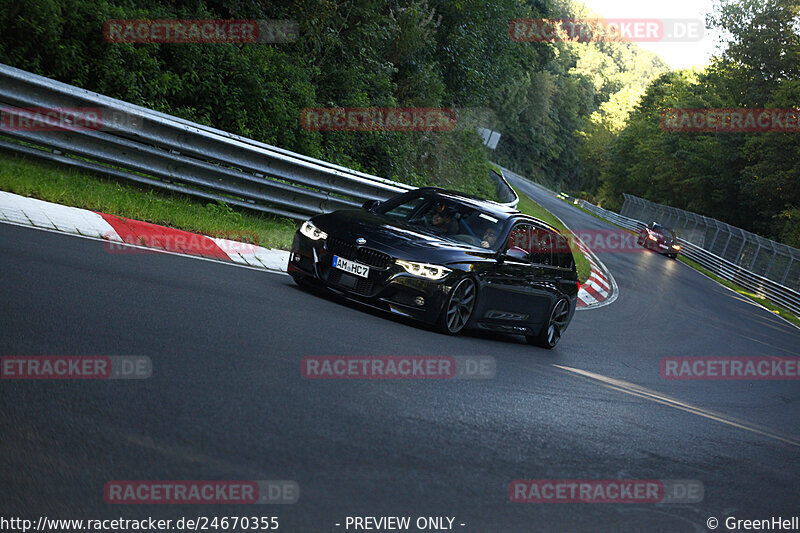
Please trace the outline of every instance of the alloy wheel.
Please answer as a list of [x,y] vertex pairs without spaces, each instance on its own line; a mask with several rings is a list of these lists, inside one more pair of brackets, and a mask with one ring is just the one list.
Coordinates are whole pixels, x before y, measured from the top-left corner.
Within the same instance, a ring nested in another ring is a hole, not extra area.
[[444,321],[444,326],[447,332],[453,334],[457,333],[465,327],[469,320],[475,307],[477,289],[474,281],[469,278],[465,278],[458,283],[454,288],[445,310]]

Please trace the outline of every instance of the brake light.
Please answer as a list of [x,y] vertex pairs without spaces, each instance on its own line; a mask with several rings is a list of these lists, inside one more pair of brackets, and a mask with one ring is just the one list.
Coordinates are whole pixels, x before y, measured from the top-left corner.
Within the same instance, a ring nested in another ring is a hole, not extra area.
[[581,283],[582,282],[578,281],[577,282],[578,291],[580,291],[581,287]]

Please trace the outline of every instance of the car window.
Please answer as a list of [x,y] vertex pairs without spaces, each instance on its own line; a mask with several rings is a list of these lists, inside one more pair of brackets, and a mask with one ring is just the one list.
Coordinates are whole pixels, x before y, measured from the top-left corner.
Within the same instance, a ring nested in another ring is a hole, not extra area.
[[568,241],[563,235],[554,235],[553,260],[554,266],[566,269],[572,270],[574,266],[574,258]]
[[662,237],[670,239],[675,239],[675,234],[671,229],[658,225],[653,224],[652,231],[658,234]]
[[525,224],[517,224],[510,232],[506,244],[506,253],[515,252],[523,252],[528,260],[530,258],[531,250],[531,236],[532,226]]
[[429,200],[421,195],[416,197],[412,197],[398,204],[386,204],[378,208],[377,212],[402,221],[408,221],[420,207]]
[[446,197],[435,195],[431,196],[421,195],[419,196],[405,196],[397,200],[386,202],[377,208],[376,213],[395,219],[413,227],[425,230],[454,241],[493,250],[499,247],[498,243],[504,221],[493,215],[463,204]]
[[[489,214],[475,210],[461,216],[459,220],[459,232],[462,236],[471,237],[483,248],[490,249],[497,249],[501,243],[499,238],[503,228],[503,221]],[[459,238],[458,234],[455,238]]]
[[532,229],[532,255],[531,260],[533,264],[553,265],[553,247],[555,234],[550,231],[538,228]]

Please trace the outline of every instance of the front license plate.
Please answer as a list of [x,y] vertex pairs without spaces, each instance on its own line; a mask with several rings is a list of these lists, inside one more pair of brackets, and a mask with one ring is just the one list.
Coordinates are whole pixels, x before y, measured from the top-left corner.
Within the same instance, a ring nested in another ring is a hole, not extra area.
[[668,248],[669,247],[663,244],[659,244],[659,247],[665,249],[666,249]]
[[333,256],[333,267],[358,276],[364,278],[368,278],[369,274],[369,267],[359,263],[336,256]]

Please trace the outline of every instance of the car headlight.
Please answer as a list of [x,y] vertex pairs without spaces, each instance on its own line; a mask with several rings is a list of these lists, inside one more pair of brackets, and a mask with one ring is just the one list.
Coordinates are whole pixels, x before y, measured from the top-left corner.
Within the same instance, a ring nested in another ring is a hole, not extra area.
[[301,233],[310,239],[316,241],[322,239],[327,239],[328,235],[313,225],[309,220],[303,223],[300,229]]
[[439,280],[447,276],[452,270],[440,265],[413,262],[401,260],[396,260],[396,264],[404,268],[410,274],[434,280]]
[[657,240],[657,237],[656,236],[652,234],[648,234],[648,238],[652,240]]
[[673,243],[672,248],[674,248],[675,250],[679,250],[681,249],[680,245],[674,244]]

